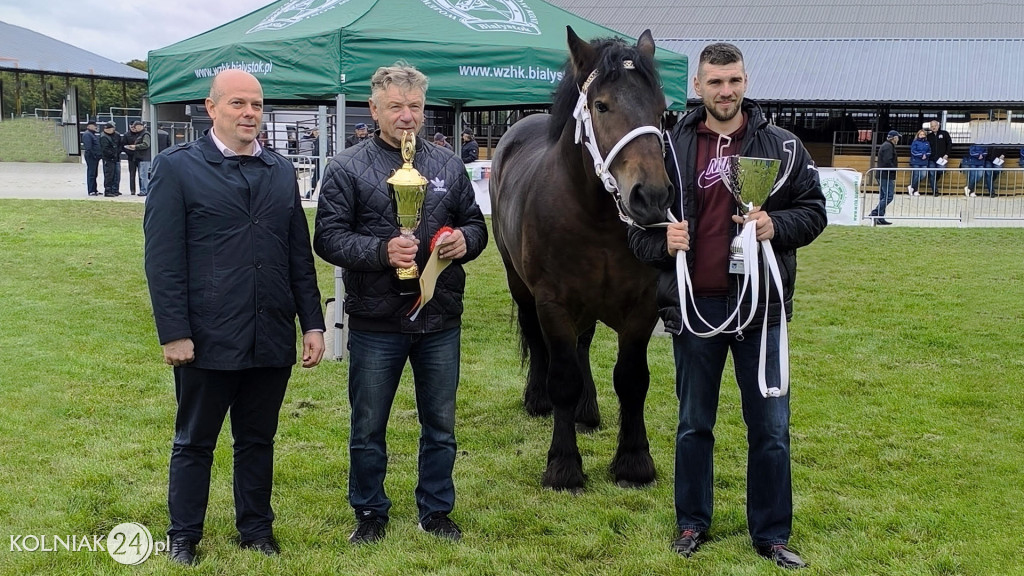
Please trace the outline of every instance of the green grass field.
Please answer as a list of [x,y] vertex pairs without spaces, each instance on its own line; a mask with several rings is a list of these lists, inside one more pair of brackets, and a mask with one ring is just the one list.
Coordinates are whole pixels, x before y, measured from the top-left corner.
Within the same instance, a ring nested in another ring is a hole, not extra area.
[[[225,425],[214,467],[211,501],[197,569],[177,568],[158,556],[132,568],[117,564],[104,552],[12,552],[7,539],[26,535],[104,535],[121,522],[141,522],[161,540],[167,527],[166,487],[174,408],[171,372],[160,360],[142,267],[142,206],[124,203],[1,200],[0,210],[0,394],[5,412],[0,419],[0,526],[8,534],[0,551],[0,574],[93,575],[149,574],[596,575],[768,575],[779,571],[751,551],[745,525],[745,434],[732,375],[723,387],[717,431],[715,513],[710,542],[691,560],[674,555],[667,546],[674,535],[672,472],[676,409],[669,339],[655,338],[650,349],[652,384],[646,417],[659,481],[649,489],[619,489],[606,473],[617,433],[617,405],[609,383],[615,348],[610,330],[600,329],[592,352],[604,424],[594,435],[579,437],[589,489],[578,496],[541,489],[540,478],[550,437],[550,419],[530,419],[521,411],[522,380],[509,296],[494,245],[469,267],[458,417],[457,506],[453,515],[467,534],[459,544],[438,541],[418,531],[413,497],[418,429],[408,373],[392,414],[387,487],[394,504],[386,541],[357,549],[345,542],[354,522],[346,500],[348,414],[345,363],[326,361],[314,370],[295,369],[282,412],[276,455],[275,529],[285,554],[266,559],[234,547],[230,436]],[[812,564],[806,575],[1024,575],[1021,534],[1024,511],[1024,352],[1024,262],[1020,257],[1021,229],[834,228],[801,252],[795,315],[791,328],[795,523],[792,544]],[[323,296],[333,295],[332,268],[318,261]]]
[[0,162],[44,162],[49,163],[72,162],[79,162],[79,157],[69,157],[65,151],[60,138],[55,130],[53,121],[30,118],[20,118],[0,121]]

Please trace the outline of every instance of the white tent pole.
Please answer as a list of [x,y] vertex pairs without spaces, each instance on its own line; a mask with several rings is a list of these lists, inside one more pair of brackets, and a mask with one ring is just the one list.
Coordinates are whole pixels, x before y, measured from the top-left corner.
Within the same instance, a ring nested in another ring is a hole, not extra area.
[[462,143],[462,119],[461,115],[462,109],[462,104],[459,100],[454,103],[455,113],[455,133],[453,136],[453,140],[455,144],[454,150],[456,155],[461,157]]
[[[342,268],[335,266],[334,271],[335,282],[334,327],[333,352],[335,360],[340,361],[344,359],[345,342],[347,334],[344,311],[344,303],[345,289],[342,274]],[[336,100],[336,110],[335,153],[343,149],[346,126],[345,94],[338,94]],[[323,164],[321,168],[320,180],[323,181],[326,164]],[[322,138],[326,131],[321,131]],[[320,155],[324,154],[323,147]]]
[[158,123],[157,106],[150,101],[149,104],[150,115],[151,153],[150,162],[155,161],[156,155],[160,152],[159,148]]

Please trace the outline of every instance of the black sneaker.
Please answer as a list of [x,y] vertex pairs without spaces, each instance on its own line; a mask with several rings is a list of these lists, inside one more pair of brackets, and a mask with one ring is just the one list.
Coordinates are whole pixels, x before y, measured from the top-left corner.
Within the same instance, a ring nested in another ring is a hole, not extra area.
[[357,525],[355,529],[349,536],[349,542],[356,545],[376,542],[384,538],[386,521],[372,511],[366,510],[357,513]]
[[876,219],[875,222],[876,225],[883,226],[891,225],[893,223],[884,219]]
[[671,545],[673,551],[685,557],[691,557],[705,540],[705,534],[702,532],[688,529],[682,531],[677,539],[674,540]]
[[454,541],[460,540],[462,536],[462,532],[459,526],[448,517],[447,513],[441,512],[435,512],[419,523],[420,529],[437,537],[444,538]]

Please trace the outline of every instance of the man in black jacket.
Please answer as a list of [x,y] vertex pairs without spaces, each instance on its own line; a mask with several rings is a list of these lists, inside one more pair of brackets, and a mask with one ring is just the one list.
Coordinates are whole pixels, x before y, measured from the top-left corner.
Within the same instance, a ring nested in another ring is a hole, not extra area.
[[[455,504],[455,491],[452,476],[456,453],[454,429],[456,391],[459,379],[461,324],[465,278],[463,264],[477,257],[487,245],[486,225],[463,164],[449,152],[423,139],[416,139],[413,167],[428,181],[414,240],[400,235],[387,179],[404,162],[400,149],[403,135],[417,135],[423,122],[427,77],[411,66],[380,67],[371,78],[370,112],[380,129],[371,140],[341,152],[329,162],[322,181],[314,237],[315,252],[330,263],[343,268],[346,293],[345,308],[349,315],[349,396],[351,407],[349,501],[355,512],[357,525],[348,540],[356,545],[383,539],[391,503],[383,488],[387,464],[385,434],[392,404],[406,361],[412,367],[418,415],[422,430],[419,451],[419,482],[415,491],[420,528],[438,537],[459,540],[462,531],[449,516]],[[439,258],[450,262],[438,277],[432,300],[412,318],[420,294],[403,291],[395,269],[425,268],[434,240],[438,241]]]
[[929,159],[928,167],[931,168],[928,175],[933,197],[938,195],[939,181],[942,179],[944,171],[948,161],[952,143],[950,134],[945,130],[940,128],[940,122],[936,119],[930,120],[930,130],[927,136],[931,151]]
[[151,137],[144,122],[137,120],[132,123],[129,133],[125,135],[126,143],[124,147],[129,156],[129,170],[131,194],[136,195],[135,183],[137,174],[139,187],[138,196],[147,196],[151,161]]
[[[772,240],[783,287],[782,301],[774,291],[767,307],[766,376],[769,388],[779,388],[780,324],[790,318],[796,269],[796,248],[809,244],[826,226],[825,202],[814,162],[797,137],[768,123],[757,105],[743,99],[748,79],[740,50],[731,44],[711,44],[702,51],[693,85],[704,106],[689,113],[671,130],[673,158],[669,158],[669,171],[682,195],[671,211],[680,222],[668,226],[667,232],[658,228],[629,230],[630,245],[638,259],[660,269],[657,301],[667,330],[673,333],[677,396],[680,404],[676,442],[675,503],[678,536],[671,545],[677,553],[689,557],[705,541],[712,517],[712,472],[713,432],[724,365],[731,350],[748,434],[747,513],[749,530],[756,552],[785,568],[797,568],[806,565],[788,546],[792,524],[792,505],[788,395],[766,396],[759,390],[758,374],[764,316],[758,312],[745,332],[699,337],[682,326],[675,266],[677,251],[686,251],[696,304],[687,306],[687,317],[696,319],[696,311],[711,326],[727,325],[729,314],[739,305],[750,306],[750,295],[739,301],[739,275],[729,273],[730,242],[747,219],[756,222],[756,240]],[[781,159],[776,191],[761,205],[741,218],[734,199],[722,181],[722,164],[732,155]],[[761,293],[767,295],[767,285],[762,282]]]
[[103,162],[104,184],[104,196],[113,197],[120,196],[119,188],[120,178],[120,158],[122,142],[121,135],[116,132],[116,125],[112,122],[105,122],[103,131],[99,138],[101,155]]
[[149,197],[144,211],[145,265],[158,335],[166,363],[173,365],[177,411],[169,478],[170,560],[184,564],[195,564],[195,547],[203,534],[214,448],[226,414],[230,411],[234,456],[234,496],[239,545],[271,556],[280,552],[272,530],[273,443],[281,404],[296,356],[295,316],[302,328],[302,367],[314,367],[322,358],[324,325],[306,216],[302,208],[293,163],[258,144],[263,104],[262,89],[256,77],[239,70],[227,70],[215,76],[205,105],[214,125],[202,138],[161,154],[155,159]]
[[479,152],[479,146],[475,139],[474,133],[472,129],[467,127],[462,131],[461,157],[464,164],[472,163],[478,160]]
[[83,153],[87,168],[87,174],[86,178],[87,188],[87,193],[90,197],[98,195],[97,179],[99,162],[101,159],[101,151],[99,139],[97,135],[97,126],[95,121],[88,121],[86,127],[86,131],[82,132]]
[[893,200],[895,191],[896,171],[898,167],[898,157],[895,146],[900,138],[900,132],[891,129],[887,134],[886,140],[881,145],[878,150],[877,175],[879,186],[879,202],[876,208],[872,210],[869,216],[874,219],[875,225],[889,225],[892,223],[884,219],[886,208]]

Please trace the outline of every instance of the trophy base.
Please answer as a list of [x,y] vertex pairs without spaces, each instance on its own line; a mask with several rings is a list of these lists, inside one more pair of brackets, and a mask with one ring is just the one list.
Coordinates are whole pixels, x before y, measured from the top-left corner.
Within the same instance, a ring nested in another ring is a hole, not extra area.
[[397,282],[400,295],[412,295],[421,293],[420,292],[419,278],[405,279],[399,278]]
[[730,258],[729,263],[729,273],[741,275],[745,274],[745,270],[744,261]]

